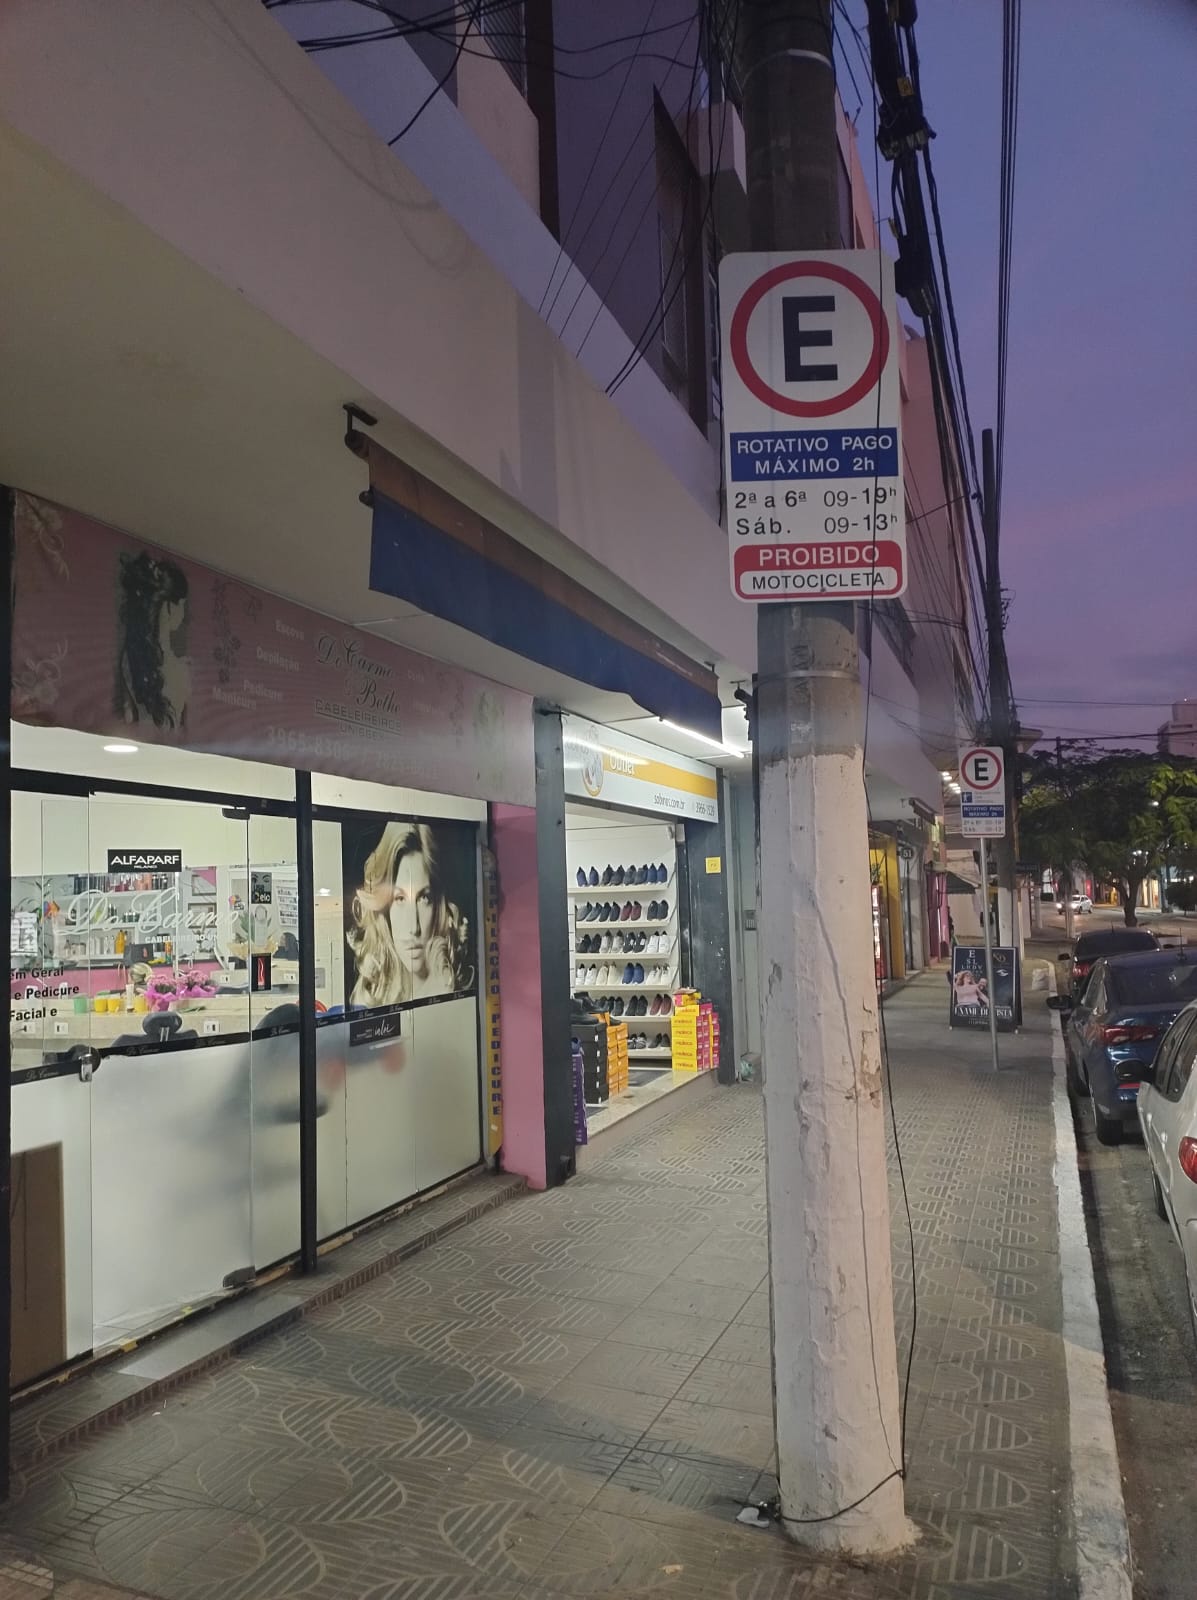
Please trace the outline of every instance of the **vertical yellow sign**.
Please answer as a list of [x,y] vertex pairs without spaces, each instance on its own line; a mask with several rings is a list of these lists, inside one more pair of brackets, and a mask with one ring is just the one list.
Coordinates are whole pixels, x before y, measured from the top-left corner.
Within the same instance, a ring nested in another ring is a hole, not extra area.
[[503,1122],[501,1062],[500,976],[499,972],[497,863],[492,852],[484,848],[482,852],[484,980],[483,1034],[486,1057],[487,1129],[486,1147],[489,1155],[496,1155],[502,1144]]

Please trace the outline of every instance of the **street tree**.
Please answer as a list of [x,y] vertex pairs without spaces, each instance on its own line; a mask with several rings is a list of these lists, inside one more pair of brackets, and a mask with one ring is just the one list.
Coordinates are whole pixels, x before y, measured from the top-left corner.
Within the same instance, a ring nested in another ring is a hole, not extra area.
[[1024,792],[1020,820],[1024,851],[1056,867],[1069,882],[1072,863],[1083,862],[1092,875],[1115,885],[1127,926],[1135,926],[1138,896],[1147,876],[1197,846],[1197,764],[1134,751],[1102,752],[1088,745],[1075,747],[1067,754],[1032,753],[1024,768]]

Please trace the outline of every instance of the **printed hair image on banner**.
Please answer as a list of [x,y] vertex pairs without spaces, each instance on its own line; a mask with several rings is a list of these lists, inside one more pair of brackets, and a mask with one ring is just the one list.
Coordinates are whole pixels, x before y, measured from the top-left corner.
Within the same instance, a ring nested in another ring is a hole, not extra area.
[[0,498],[13,550],[12,716],[19,721],[117,737],[135,731],[139,741],[490,801],[529,805],[535,801],[531,697],[316,613],[71,510],[18,491]]
[[136,554],[122,551],[117,562],[117,645],[114,711],[129,725],[148,721],[161,730],[183,727],[191,684],[191,665],[186,653],[189,592],[187,576],[178,564],[143,551]]
[[471,825],[447,822],[427,823],[369,814],[342,822],[342,861],[345,887],[346,983],[350,1007],[372,1009],[472,993],[476,987],[478,964],[476,917],[477,895],[476,831]]

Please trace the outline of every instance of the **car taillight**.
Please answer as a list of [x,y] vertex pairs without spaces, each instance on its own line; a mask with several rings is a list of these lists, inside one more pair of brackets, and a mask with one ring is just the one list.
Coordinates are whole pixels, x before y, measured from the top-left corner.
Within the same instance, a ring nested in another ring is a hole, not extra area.
[[1190,1180],[1197,1184],[1197,1139],[1187,1136],[1182,1138],[1178,1147],[1178,1159],[1181,1169]]
[[1075,962],[1073,968],[1073,974],[1074,978],[1083,978],[1088,977],[1092,969],[1092,963],[1086,962]]
[[1101,1029],[1102,1042],[1108,1045],[1150,1041],[1158,1037],[1160,1032],[1159,1027],[1148,1025],[1107,1025]]

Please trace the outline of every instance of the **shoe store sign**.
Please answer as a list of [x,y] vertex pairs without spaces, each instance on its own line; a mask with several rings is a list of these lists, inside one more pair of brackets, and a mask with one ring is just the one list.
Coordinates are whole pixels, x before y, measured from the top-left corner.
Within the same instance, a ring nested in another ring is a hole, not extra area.
[[892,262],[878,250],[850,250],[790,254],[742,253],[725,256],[720,265],[723,418],[732,591],[749,603],[898,597],[907,587],[905,511],[901,476],[899,354]]
[[717,773],[712,767],[638,739],[570,715],[562,717],[566,796],[672,817],[713,822],[718,820]]

